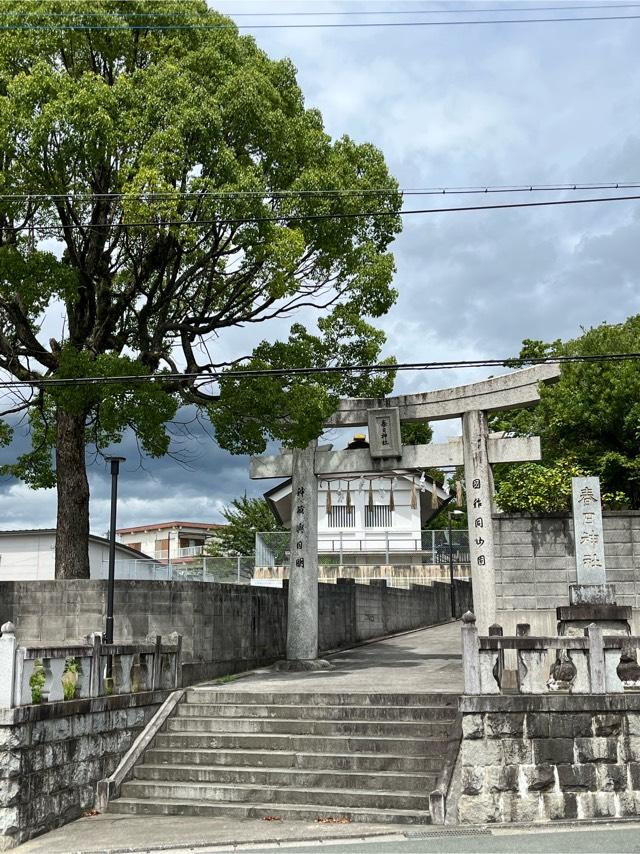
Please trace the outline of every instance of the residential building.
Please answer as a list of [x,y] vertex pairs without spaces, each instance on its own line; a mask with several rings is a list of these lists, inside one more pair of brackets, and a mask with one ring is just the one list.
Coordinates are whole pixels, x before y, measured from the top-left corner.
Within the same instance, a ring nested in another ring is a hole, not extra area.
[[[30,530],[14,530],[0,531],[0,580],[51,580],[55,578],[55,529],[32,529]],[[89,558],[91,579],[106,578],[108,569],[109,547],[108,539],[94,535],[89,535]],[[116,543],[116,561],[119,566],[127,566],[143,561],[151,561],[149,556],[122,544]]]
[[206,543],[215,538],[216,532],[225,526],[220,524],[183,521],[172,521],[117,529],[116,534],[119,541],[132,549],[145,553],[156,561],[167,562],[190,560],[203,554]]

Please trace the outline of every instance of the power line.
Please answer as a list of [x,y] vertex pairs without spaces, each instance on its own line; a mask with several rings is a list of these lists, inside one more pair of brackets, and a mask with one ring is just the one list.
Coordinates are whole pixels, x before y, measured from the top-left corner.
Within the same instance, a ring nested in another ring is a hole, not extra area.
[[535,202],[526,202],[414,209],[396,211],[376,210],[353,213],[296,214],[243,218],[235,218],[221,217],[217,219],[191,220],[174,220],[144,221],[98,224],[94,223],[46,224],[30,223],[8,229],[15,232],[36,230],[40,231],[101,230],[119,228],[161,228],[185,226],[189,227],[221,225],[234,225],[257,224],[265,222],[283,222],[290,223],[299,222],[356,219],[371,217],[390,217],[411,215],[488,210],[493,210],[585,204],[620,201],[640,200],[640,195],[558,200]]
[[131,24],[123,26],[119,25],[79,24],[20,24],[0,25],[0,31],[107,31],[111,32],[126,31],[205,31],[228,30],[298,29],[412,27],[438,27],[507,24],[561,23],[576,22],[598,22],[622,20],[639,20],[640,15],[599,15],[544,18],[521,18],[474,20],[434,21],[401,21],[365,22],[244,24]]
[[222,379],[246,379],[270,377],[304,376],[374,372],[385,373],[400,371],[422,371],[500,367],[512,368],[546,364],[590,363],[640,361],[640,352],[626,353],[555,356],[534,358],[512,358],[403,363],[396,364],[380,363],[365,365],[327,366],[303,368],[292,367],[185,373],[172,373],[99,377],[41,378],[36,379],[0,381],[0,388],[37,387],[53,387],[83,385],[104,385],[143,382],[163,383],[190,380],[200,380],[207,384]]
[[278,199],[283,198],[339,196],[364,196],[397,194],[407,196],[423,196],[493,194],[501,194],[560,191],[564,192],[615,189],[631,189],[640,188],[640,181],[619,182],[505,185],[501,186],[483,185],[472,187],[382,188],[329,188],[313,190],[253,190],[241,191],[237,190],[191,191],[176,190],[170,191],[152,191],[133,193],[120,192],[114,193],[0,193],[0,200],[15,201],[57,201],[102,199],[107,200],[139,200],[193,198],[263,198]]
[[[240,18],[255,17],[259,18],[284,17],[298,18],[303,17],[347,17],[425,15],[434,15],[512,13],[525,14],[538,11],[550,13],[561,11],[585,11],[603,9],[624,9],[640,7],[640,3],[605,3],[603,4],[505,7],[499,8],[429,9],[403,10],[364,10],[360,11],[350,10],[319,11],[311,12],[306,11],[258,12],[221,12],[225,17]],[[150,10],[144,12],[119,10],[114,14],[125,14],[129,16],[149,18],[176,14],[171,11]],[[105,9],[101,11],[89,11],[81,10],[81,14],[88,17],[98,17],[112,11]],[[71,11],[57,12],[47,11],[47,16],[63,17],[69,15]],[[18,14],[18,10],[9,10],[7,14]],[[39,15],[36,10],[26,14]],[[32,2],[41,2],[41,0],[32,0]],[[21,16],[25,13],[20,11]]]
[[234,17],[270,17],[285,16],[290,17],[325,16],[370,16],[403,15],[468,14],[473,11],[474,14],[515,12],[526,13],[537,11],[553,12],[558,11],[584,10],[620,8],[640,8],[640,3],[605,3],[601,4],[546,6],[530,6],[491,8],[479,8],[474,11],[471,7],[460,9],[431,9],[409,10],[374,10],[354,11],[356,10],[311,12],[297,11],[273,12],[223,12],[222,14]]

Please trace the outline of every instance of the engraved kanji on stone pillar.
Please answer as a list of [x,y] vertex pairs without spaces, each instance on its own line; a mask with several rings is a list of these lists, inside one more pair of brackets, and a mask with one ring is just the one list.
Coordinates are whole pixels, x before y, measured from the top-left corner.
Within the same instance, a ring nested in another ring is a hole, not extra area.
[[495,566],[492,514],[493,479],[488,453],[488,431],[485,414],[480,411],[470,411],[463,414],[463,440],[466,498],[469,530],[469,543],[474,609],[480,634],[486,634],[490,625],[495,622],[496,611]]

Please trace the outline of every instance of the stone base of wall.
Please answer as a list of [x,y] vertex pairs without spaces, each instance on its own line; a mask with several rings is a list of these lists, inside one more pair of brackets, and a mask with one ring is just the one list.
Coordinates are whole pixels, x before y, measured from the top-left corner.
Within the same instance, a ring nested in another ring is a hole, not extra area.
[[55,703],[0,710],[0,851],[7,850],[39,834],[51,830],[79,817],[94,806],[97,781],[110,775],[169,693],[165,691],[143,693]]
[[524,822],[548,822],[561,819],[615,818],[640,815],[640,693],[621,695],[466,696],[461,699],[463,736],[461,747],[461,793],[458,803],[458,822],[473,824]]
[[[450,575],[450,568],[448,564],[414,564],[409,563],[401,565],[397,564],[351,565],[319,564],[319,583],[333,583],[342,578],[355,580],[360,583],[367,583],[372,580],[386,580],[388,586],[408,589],[413,584],[429,585],[436,581],[449,583]],[[289,566],[256,566],[253,578],[257,581],[281,581],[289,578]],[[461,580],[470,580],[471,573],[469,564],[454,564],[454,578]]]

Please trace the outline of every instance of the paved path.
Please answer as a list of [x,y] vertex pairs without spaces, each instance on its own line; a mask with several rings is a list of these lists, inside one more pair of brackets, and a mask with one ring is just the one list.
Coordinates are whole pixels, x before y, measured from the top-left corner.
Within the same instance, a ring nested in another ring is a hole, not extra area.
[[[354,841],[370,834],[394,834],[396,826],[387,824],[327,824],[299,821],[266,822],[262,820],[156,816],[152,818],[114,814],[84,818],[30,841],[14,849],[25,854],[95,854],[107,852],[178,850],[197,850],[214,845],[245,844],[251,842],[278,846],[280,842],[298,840],[306,842],[344,838]],[[217,687],[227,687],[233,692],[404,693],[446,693],[462,691],[460,622],[428,628],[368,644],[330,656],[334,670],[308,673],[281,673],[268,668]],[[357,845],[348,850],[354,852]]]
[[227,683],[232,691],[263,692],[339,693],[343,692],[366,693],[462,693],[461,637],[459,621],[408,633],[385,640],[367,644],[329,656],[334,670],[298,673],[277,672],[271,668],[255,671],[252,675]]

